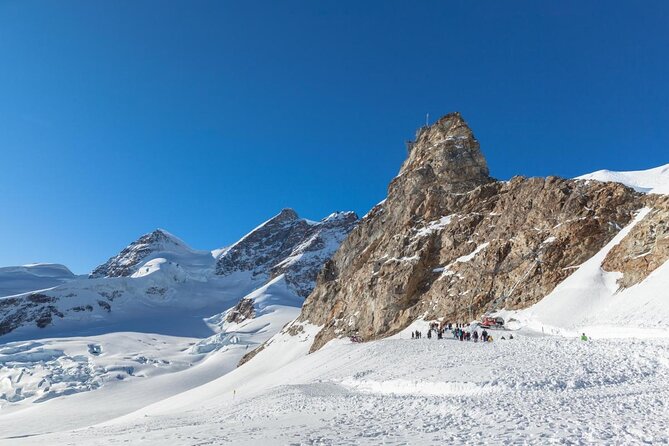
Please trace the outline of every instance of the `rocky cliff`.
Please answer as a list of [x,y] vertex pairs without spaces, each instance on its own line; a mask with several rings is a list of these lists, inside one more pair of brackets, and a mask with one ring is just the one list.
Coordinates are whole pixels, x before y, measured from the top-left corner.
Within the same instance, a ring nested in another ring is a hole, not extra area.
[[[478,142],[459,113],[451,113],[430,126],[419,130],[399,174],[389,185],[387,198],[362,219],[321,273],[316,287],[306,301],[299,319],[323,326],[313,345],[313,351],[335,336],[357,333],[366,339],[383,337],[399,331],[418,318],[443,318],[453,321],[470,320],[492,310],[522,308],[537,302],[615,236],[647,202],[648,198],[621,184],[594,181],[515,177],[509,181],[496,181],[491,178]],[[638,253],[631,256],[618,255],[607,265],[617,269],[623,263],[629,266],[622,285],[638,280],[635,262],[649,261],[649,270],[662,260],[646,253],[652,244],[647,234],[666,235],[666,206],[653,214],[656,222],[635,230],[642,242],[630,242]]]
[[609,252],[602,264],[603,270],[611,272],[618,272],[622,274],[617,284],[623,288],[628,288],[643,281],[652,272],[669,260],[669,195],[653,195],[643,197],[642,203],[651,210],[645,218],[635,225],[627,236]]

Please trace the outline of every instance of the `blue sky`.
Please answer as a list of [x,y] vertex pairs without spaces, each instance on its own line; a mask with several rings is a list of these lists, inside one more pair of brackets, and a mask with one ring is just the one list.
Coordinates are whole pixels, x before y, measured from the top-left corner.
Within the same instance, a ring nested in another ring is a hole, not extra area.
[[45,261],[65,263],[78,273],[87,272],[142,234],[162,226],[198,249],[211,249],[229,244],[285,206],[316,220],[335,210],[354,210],[361,215],[385,196],[386,187],[406,155],[405,145],[430,112],[432,119],[451,111],[461,111],[479,139],[493,176],[503,179],[516,175],[569,177],[603,168],[628,171],[669,163],[669,4],[664,1],[631,2],[533,1],[346,1],[62,1],[0,1],[0,266]]

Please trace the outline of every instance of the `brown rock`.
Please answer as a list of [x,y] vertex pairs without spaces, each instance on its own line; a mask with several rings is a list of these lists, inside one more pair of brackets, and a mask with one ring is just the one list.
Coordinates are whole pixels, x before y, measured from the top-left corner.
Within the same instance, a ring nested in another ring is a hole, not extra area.
[[226,321],[230,323],[239,323],[245,320],[254,318],[255,316],[254,302],[253,299],[247,298],[243,298],[238,302],[236,306],[231,309],[227,314]]
[[604,270],[621,272],[623,276],[618,280],[618,284],[625,289],[642,281],[651,273],[669,259],[669,196],[663,195],[649,195],[644,197],[643,202],[647,207],[651,208],[650,212],[639,222],[635,226],[625,238],[608,253],[602,265]]
[[566,180],[554,177],[542,178],[516,177],[505,183],[491,179],[478,143],[458,113],[447,115],[432,126],[420,130],[400,173],[390,184],[387,199],[372,210],[350,234],[319,276],[317,286],[305,302],[300,319],[323,326],[311,349],[317,349],[333,337],[357,333],[366,340],[387,336],[397,332],[419,317],[443,317],[452,322],[470,320],[494,309],[526,307],[538,301],[613,238],[643,204],[638,193],[620,184]]

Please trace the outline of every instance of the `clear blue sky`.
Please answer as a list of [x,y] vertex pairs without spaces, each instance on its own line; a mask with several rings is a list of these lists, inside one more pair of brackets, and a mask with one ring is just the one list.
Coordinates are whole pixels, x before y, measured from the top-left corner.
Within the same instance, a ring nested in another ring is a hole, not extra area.
[[406,155],[404,143],[424,121],[427,111],[434,118],[451,111],[460,111],[473,128],[495,177],[560,175],[568,177],[603,168],[629,170],[669,163],[669,3],[665,1],[624,2],[578,1],[276,1],[0,1],[0,266],[42,261],[65,263],[76,272],[87,272],[142,234],[162,226],[197,248],[210,249],[227,245],[285,206],[315,220],[335,210],[354,210],[362,215],[384,197],[387,185]]

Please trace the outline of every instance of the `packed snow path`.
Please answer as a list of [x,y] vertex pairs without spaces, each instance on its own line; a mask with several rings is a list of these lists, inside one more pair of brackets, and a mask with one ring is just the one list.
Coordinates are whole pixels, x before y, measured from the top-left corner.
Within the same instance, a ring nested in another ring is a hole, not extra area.
[[[311,445],[372,444],[619,444],[669,444],[669,339],[628,339],[583,341],[559,337],[519,335],[513,340],[497,340],[491,344],[431,339],[393,339],[363,344],[335,343],[269,374],[253,374],[255,359],[234,373],[204,386],[205,391],[212,392],[210,399],[192,398],[203,393],[185,392],[177,403],[167,403],[165,413],[140,411],[121,420],[81,430],[5,441],[23,444],[225,444],[246,445],[269,444]],[[238,384],[245,368],[249,379]]]

